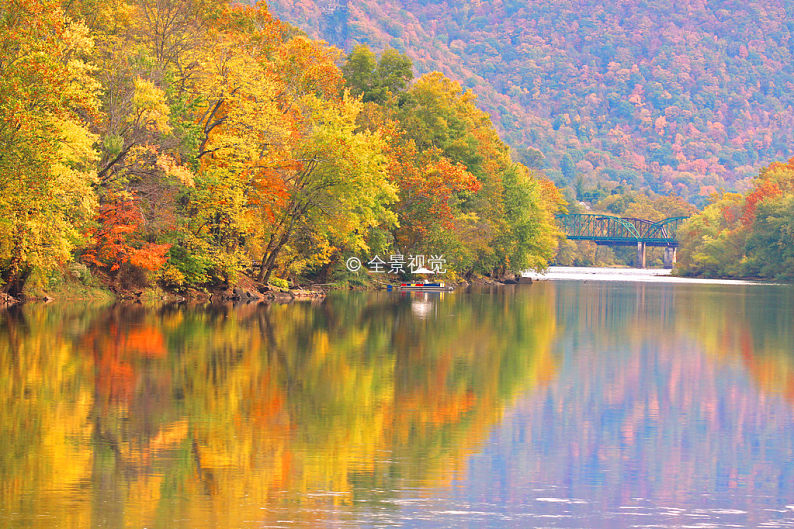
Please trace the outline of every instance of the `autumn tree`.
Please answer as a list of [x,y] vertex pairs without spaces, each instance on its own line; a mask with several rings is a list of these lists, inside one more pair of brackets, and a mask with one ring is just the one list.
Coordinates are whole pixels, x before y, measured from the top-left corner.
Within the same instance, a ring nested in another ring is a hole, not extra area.
[[[479,185],[460,188],[455,194],[455,207],[460,221],[455,229],[434,240],[434,245],[447,251],[460,271],[467,274],[476,272],[502,275],[507,271],[520,272],[525,264],[540,268],[545,267],[556,243],[553,214],[561,204],[559,195],[542,193],[539,179],[511,160],[509,148],[499,139],[487,114],[475,106],[475,96],[439,73],[431,73],[417,80],[406,92],[395,114],[408,139],[414,142],[418,152],[436,149],[452,164],[459,164],[476,179]],[[531,216],[538,230],[531,235],[527,221]],[[513,263],[507,253],[513,253]],[[515,239],[508,244],[506,237]],[[516,237],[525,239],[518,243]]]
[[144,240],[141,225],[145,222],[139,203],[132,195],[120,193],[106,199],[99,209],[96,229],[92,232],[89,245],[83,256],[84,261],[105,270],[113,279],[113,287],[118,288],[122,286],[120,282],[123,278],[122,272],[128,267],[143,270],[156,271],[165,264],[170,245],[154,243]]
[[0,145],[0,265],[0,273],[6,290],[13,295],[20,293],[31,274],[36,271],[44,273],[70,258],[71,252],[80,241],[82,227],[95,207],[95,196],[91,187],[96,177],[94,165],[97,156],[94,145],[97,138],[88,129],[87,117],[96,114],[98,85],[91,75],[93,67],[87,59],[93,44],[86,26],[65,16],[57,2],[17,0],[0,4]]
[[282,43],[281,27],[263,8],[227,7],[222,19],[208,29],[208,41],[189,89],[192,106],[192,119],[198,132],[194,151],[196,171],[195,186],[187,192],[180,208],[182,225],[174,240],[177,257],[174,264],[180,275],[212,277],[225,282],[232,280],[250,261],[248,244],[255,230],[255,215],[252,211],[258,190],[272,195],[281,192],[268,182],[262,187],[255,176],[272,160],[274,146],[290,142],[283,115],[277,103],[280,86],[272,69],[273,54]]
[[394,239],[397,252],[404,254],[442,254],[447,248],[431,246],[446,234],[452,233],[466,221],[458,207],[460,193],[475,192],[480,189],[480,182],[459,163],[453,163],[441,154],[440,149],[430,149],[420,154],[413,141],[405,138],[396,138],[389,150],[389,173],[399,191],[399,200],[394,206],[399,222],[394,229]]
[[411,60],[405,55],[391,48],[385,50],[378,60],[372,51],[364,45],[356,45],[347,57],[342,69],[345,81],[352,94],[356,96],[361,96],[363,101],[384,104],[393,96],[405,90],[413,77],[413,66]]
[[678,263],[680,272],[686,275],[705,275],[715,277],[722,277],[732,275],[740,275],[741,265],[744,258],[744,248],[746,232],[739,223],[744,203],[742,195],[735,193],[727,193],[717,198],[700,213],[692,217],[679,228],[679,235],[681,244]]
[[[200,64],[202,38],[207,30],[209,17],[217,16],[218,2],[174,2],[167,0],[147,0],[100,2],[78,0],[68,4],[69,12],[84,19],[89,26],[96,42],[94,57],[97,67],[94,75],[103,87],[99,100],[100,115],[91,122],[91,129],[99,136],[96,192],[103,210],[95,220],[98,226],[94,234],[113,231],[112,217],[105,214],[116,209],[120,196],[134,196],[134,209],[141,219],[125,225],[141,232],[128,235],[134,240],[165,247],[180,240],[182,216],[179,206],[195,184],[195,153],[198,140],[198,128],[193,122],[193,94],[189,90]],[[90,263],[108,272],[103,259],[88,259]],[[89,253],[101,254],[99,241],[93,239]]]
[[791,252],[794,230],[794,218],[792,214],[792,198],[794,194],[794,158],[785,163],[777,162],[763,169],[753,182],[753,187],[745,194],[727,193],[716,200],[682,226],[681,272],[690,275],[721,276],[741,277],[746,276],[785,279],[794,278],[794,257]]
[[358,252],[367,251],[367,234],[370,229],[393,222],[395,216],[386,208],[395,198],[394,189],[386,178],[383,139],[376,133],[356,131],[356,118],[361,108],[360,102],[344,97],[337,101],[323,101],[310,97],[302,99],[301,134],[285,153],[285,163],[276,164],[261,173],[263,177],[269,174],[276,178],[286,193],[269,198],[265,196],[259,199],[261,210],[272,223],[265,226],[259,281],[266,282],[277,266],[280,253],[296,233],[312,232],[320,236],[326,245]]

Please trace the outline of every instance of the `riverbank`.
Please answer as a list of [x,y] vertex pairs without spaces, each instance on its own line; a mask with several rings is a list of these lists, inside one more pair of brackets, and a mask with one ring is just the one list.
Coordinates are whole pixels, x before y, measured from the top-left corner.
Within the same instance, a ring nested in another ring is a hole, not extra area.
[[[329,283],[302,283],[285,287],[265,285],[246,275],[241,276],[235,286],[219,286],[204,288],[194,288],[168,289],[157,286],[117,291],[108,286],[94,283],[88,284],[74,279],[62,282],[54,289],[35,289],[18,298],[0,292],[0,307],[29,302],[71,301],[109,303],[119,301],[138,302],[146,304],[194,302],[201,303],[228,303],[232,302],[267,303],[287,303],[297,300],[323,299],[330,291],[368,291],[383,290],[401,284],[400,279],[386,280],[372,274]],[[552,266],[544,272],[527,272],[520,276],[497,279],[479,276],[466,280],[447,282],[457,288],[465,288],[469,286],[493,286],[527,284],[537,281],[589,281],[737,285],[775,285],[779,283],[755,279],[699,278],[674,275],[670,269],[655,269]]]
[[[206,303],[218,303],[241,302],[286,303],[296,300],[323,299],[330,291],[367,291],[384,290],[391,286],[398,286],[403,280],[367,274],[330,283],[316,283],[308,282],[282,287],[271,284],[265,285],[246,275],[241,275],[233,286],[219,285],[207,287],[164,288],[160,285],[123,289],[114,288],[95,279],[75,276],[66,277],[49,289],[32,288],[17,298],[0,292],[0,305],[7,306],[21,303],[63,301],[110,303],[118,301],[138,302],[146,304],[191,302]],[[445,281],[459,289],[471,286],[491,286],[532,283],[533,279],[528,276],[517,276],[498,279],[476,276],[469,280]]]

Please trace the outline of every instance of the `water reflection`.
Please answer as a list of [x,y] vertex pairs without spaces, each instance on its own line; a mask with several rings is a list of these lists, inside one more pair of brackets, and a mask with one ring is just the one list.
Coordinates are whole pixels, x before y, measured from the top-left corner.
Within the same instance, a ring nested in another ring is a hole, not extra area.
[[[781,527],[794,525],[794,415],[790,398],[794,359],[794,298],[789,287],[610,284],[594,282],[553,284],[559,321],[566,323],[556,348],[563,356],[558,379],[521,400],[495,432],[483,453],[473,457],[469,477],[451,497],[450,504],[466,503],[472,511],[487,504],[501,505],[500,514],[514,520],[530,519],[549,527]],[[483,481],[484,476],[502,475],[497,491]],[[492,521],[482,525],[503,526]]]
[[[320,304],[148,309],[134,305],[103,309],[31,306],[4,314],[0,335],[0,429],[7,448],[0,457],[0,522],[7,527],[236,527],[288,520],[299,525],[334,524],[354,516],[359,502],[388,502],[403,490],[443,487],[464,474],[468,456],[479,451],[490,430],[517,396],[552,378],[556,366],[550,352],[556,322],[549,297],[518,304],[510,295],[431,298],[344,294]],[[418,317],[413,307],[417,301],[433,306]]]
[[272,306],[146,308],[139,306],[89,307],[33,305],[3,313],[0,324],[0,527],[126,527],[367,526],[490,527],[794,526],[794,297],[789,287],[556,282],[448,295],[340,294],[322,302]]

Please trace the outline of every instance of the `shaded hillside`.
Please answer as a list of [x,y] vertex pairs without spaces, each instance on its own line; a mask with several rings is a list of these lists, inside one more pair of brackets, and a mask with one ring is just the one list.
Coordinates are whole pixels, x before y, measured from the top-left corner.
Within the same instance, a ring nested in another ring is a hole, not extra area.
[[742,187],[759,168],[773,160],[790,157],[794,143],[794,60],[794,7],[782,0],[744,2],[735,0],[645,0],[574,2],[501,0],[483,1],[377,0],[269,0],[274,14],[349,51],[355,42],[366,43],[376,50],[391,46],[410,55],[419,73],[438,70],[471,88],[526,164],[544,168],[550,175],[575,180],[621,182],[649,186],[657,191],[675,191],[691,197],[706,196],[719,187]]

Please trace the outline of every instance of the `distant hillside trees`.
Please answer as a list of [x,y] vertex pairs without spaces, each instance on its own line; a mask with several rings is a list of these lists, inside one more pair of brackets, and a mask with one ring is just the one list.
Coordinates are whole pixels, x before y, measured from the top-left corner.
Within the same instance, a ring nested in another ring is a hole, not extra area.
[[[716,189],[745,187],[763,164],[790,157],[794,138],[794,89],[794,28],[790,3],[783,0],[739,2],[732,0],[633,1],[555,2],[517,2],[510,0],[438,2],[411,0],[360,0],[346,14],[349,31],[341,41],[322,31],[322,20],[327,16],[339,17],[341,11],[323,16],[320,0],[270,0],[271,8],[286,19],[349,51],[358,43],[366,43],[377,51],[394,47],[410,56],[420,74],[438,71],[478,95],[478,104],[489,113],[505,141],[517,149],[536,148],[545,156],[544,170],[553,178],[562,177],[569,183],[581,176],[588,185],[603,182],[621,183],[620,174],[631,173],[636,184],[659,193],[676,193],[702,206]],[[577,167],[572,169],[568,155]]]

